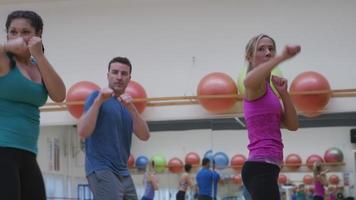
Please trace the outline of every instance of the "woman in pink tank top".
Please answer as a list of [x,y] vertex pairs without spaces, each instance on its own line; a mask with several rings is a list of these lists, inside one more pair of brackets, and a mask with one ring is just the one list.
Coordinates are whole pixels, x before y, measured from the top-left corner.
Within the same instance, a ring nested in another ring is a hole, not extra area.
[[325,194],[325,189],[324,187],[328,186],[328,183],[326,177],[326,173],[329,171],[323,169],[323,165],[320,161],[316,161],[313,165],[314,186],[314,192],[313,199],[316,200],[324,200]]
[[[254,200],[279,200],[280,196],[278,184],[278,177],[283,158],[283,146],[280,128],[282,124],[286,129],[294,131],[298,129],[299,125],[297,114],[288,92],[287,80],[279,77],[273,76],[272,81],[277,91],[278,95],[276,95],[270,86],[271,72],[278,64],[293,57],[299,53],[301,48],[297,45],[289,45],[285,47],[281,54],[276,55],[276,48],[275,41],[267,35],[262,34],[254,37],[250,40],[246,47],[246,60],[248,63],[248,69],[244,83],[245,89],[243,107],[244,105],[244,115],[248,132],[249,142],[248,148],[249,150],[249,158],[245,163],[242,170],[242,176],[244,184]],[[279,94],[282,101],[282,106],[278,97]]]

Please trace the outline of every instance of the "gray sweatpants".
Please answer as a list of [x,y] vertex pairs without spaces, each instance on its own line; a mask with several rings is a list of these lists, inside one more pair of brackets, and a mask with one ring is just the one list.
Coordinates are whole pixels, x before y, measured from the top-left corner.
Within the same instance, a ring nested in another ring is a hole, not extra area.
[[96,171],[88,175],[87,178],[90,188],[94,196],[94,200],[138,200],[136,191],[135,186],[131,177],[132,176],[119,176],[115,174],[109,170],[99,170],[101,171]]

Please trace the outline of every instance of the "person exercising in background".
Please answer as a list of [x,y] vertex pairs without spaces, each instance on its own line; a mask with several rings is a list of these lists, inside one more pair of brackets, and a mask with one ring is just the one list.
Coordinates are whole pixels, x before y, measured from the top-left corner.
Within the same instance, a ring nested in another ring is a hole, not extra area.
[[183,200],[187,199],[185,197],[187,191],[189,187],[192,188],[193,188],[194,184],[191,175],[192,165],[190,164],[185,164],[184,167],[185,172],[180,176],[179,183],[178,191],[176,195],[176,200]]

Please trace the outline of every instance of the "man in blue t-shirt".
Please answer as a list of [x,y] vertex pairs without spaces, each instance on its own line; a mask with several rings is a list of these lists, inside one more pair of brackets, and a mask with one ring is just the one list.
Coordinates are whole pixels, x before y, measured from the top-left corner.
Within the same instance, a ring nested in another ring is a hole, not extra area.
[[115,57],[109,62],[107,75],[108,83],[108,87],[92,93],[86,100],[84,107],[85,112],[78,121],[78,132],[81,139],[85,139],[85,151],[86,155],[85,162],[85,170],[89,185],[96,200],[104,200],[111,199],[120,200],[124,199],[133,200],[138,200],[137,196],[136,189],[128,169],[127,163],[130,153],[132,136],[132,132],[141,140],[145,141],[149,139],[150,135],[147,123],[143,120],[133,104],[132,97],[124,92],[131,78],[132,67],[130,62],[127,58],[121,57]]
[[210,159],[205,157],[202,161],[202,167],[198,172],[196,176],[196,180],[198,188],[198,200],[212,200],[213,180],[214,175],[212,170],[210,170]]

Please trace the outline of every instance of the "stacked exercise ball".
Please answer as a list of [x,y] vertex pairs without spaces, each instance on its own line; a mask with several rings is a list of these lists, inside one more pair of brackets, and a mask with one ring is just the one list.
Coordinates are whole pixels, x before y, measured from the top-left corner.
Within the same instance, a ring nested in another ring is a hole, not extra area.
[[148,164],[149,160],[146,156],[140,156],[138,157],[137,158],[135,164],[135,165],[137,169],[137,170],[141,171],[145,171]]
[[199,154],[198,154],[194,152],[189,152],[185,157],[185,164],[191,164],[193,166],[199,166],[200,164],[200,158]]
[[92,82],[88,81],[80,81],[71,86],[67,93],[66,101],[68,105],[67,106],[68,110],[73,117],[78,118],[82,115],[84,108],[84,102],[91,93],[96,90],[100,90],[100,87],[96,84]]
[[[292,100],[297,109],[302,112],[301,114],[308,117],[314,117],[319,115],[328,103],[329,99],[330,99],[331,93],[330,94],[331,89],[328,81],[324,76],[317,72],[312,71],[308,71],[300,74],[293,80],[290,86],[290,91],[292,94]],[[312,94],[297,94],[300,93],[304,93],[309,92]]]
[[224,73],[218,72],[213,72],[203,77],[199,83],[197,89],[197,93],[199,100],[200,105],[204,107],[207,110],[214,113],[220,113],[225,112],[232,108],[235,104],[237,102],[237,98],[232,97],[228,98],[204,98],[201,96],[214,95],[237,95],[237,89],[236,84],[232,78],[228,75]]
[[324,154],[324,159],[326,163],[338,163],[343,162],[343,153],[340,149],[335,147],[330,147],[332,148],[327,149]]
[[157,154],[159,155],[155,155],[151,158],[151,161],[155,162],[154,163],[154,167],[156,172],[161,173],[163,173],[165,171],[166,165],[166,160],[164,156]]
[[306,161],[307,167],[310,169],[312,169],[315,162],[319,161],[319,162],[323,163],[324,161],[322,157],[316,154],[313,154],[309,156]]
[[183,161],[180,159],[176,157],[173,158],[168,161],[168,168],[171,173],[181,173],[183,170]]
[[134,102],[134,104],[138,112],[141,113],[145,110],[147,103],[147,101],[143,100],[147,98],[147,96],[146,92],[144,88],[144,87],[137,82],[132,80],[130,80],[130,81],[126,89],[125,88],[125,93],[129,94],[133,99],[140,99],[142,100],[138,102]]
[[301,157],[297,154],[294,153],[290,154],[286,157],[285,162],[286,166],[291,169],[295,170],[299,168],[299,166],[300,168],[302,164],[302,160]]

